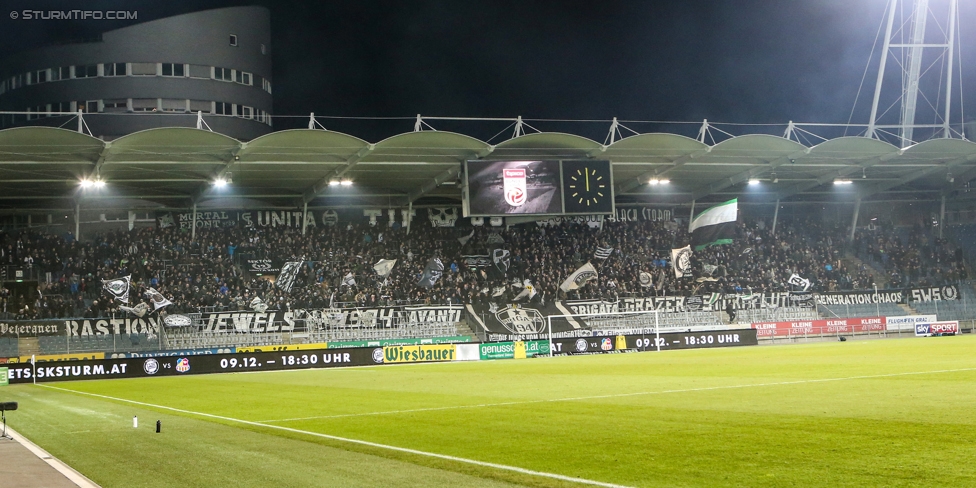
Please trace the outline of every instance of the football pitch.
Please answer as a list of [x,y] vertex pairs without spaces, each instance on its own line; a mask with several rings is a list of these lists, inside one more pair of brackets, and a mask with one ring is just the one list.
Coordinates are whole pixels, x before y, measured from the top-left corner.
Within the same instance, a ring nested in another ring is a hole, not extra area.
[[[490,361],[52,383],[0,387],[0,401],[20,401],[20,409],[7,415],[10,426],[103,487],[504,486],[975,486],[976,478],[976,336],[876,340]],[[161,420],[162,433],[155,433],[155,420]],[[139,416],[139,428],[132,428],[132,416]]]

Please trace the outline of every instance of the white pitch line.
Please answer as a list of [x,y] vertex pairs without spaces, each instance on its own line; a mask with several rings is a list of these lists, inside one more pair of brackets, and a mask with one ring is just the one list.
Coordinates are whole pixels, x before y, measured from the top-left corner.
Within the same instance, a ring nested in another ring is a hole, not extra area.
[[389,415],[408,413],[503,406],[520,405],[555,402],[565,402],[628,397],[637,396],[708,391],[757,387],[777,386],[801,384],[891,377],[971,371],[976,371],[976,368],[954,369],[869,375],[801,380],[779,382],[716,386],[695,388],[622,393],[601,395],[548,399],[462,405],[370,412],[277,419],[261,420],[256,422],[269,423],[368,416]]
[[628,486],[532,470],[519,467],[487,462],[418,450],[325,434],[286,427],[182,409],[121,398],[74,390],[42,384],[36,386],[57,390],[111,400],[187,414],[279,430],[308,435],[327,439],[417,455],[486,467],[529,475],[594,486],[598,486],[610,488],[630,488]]

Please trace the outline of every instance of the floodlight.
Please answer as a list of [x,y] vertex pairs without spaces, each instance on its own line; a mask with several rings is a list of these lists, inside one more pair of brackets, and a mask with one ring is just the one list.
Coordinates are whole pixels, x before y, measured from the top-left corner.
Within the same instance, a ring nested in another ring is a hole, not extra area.
[[758,185],[760,182],[760,180],[758,179],[752,179],[748,180],[748,182],[749,185]]
[[330,185],[328,186],[337,186],[341,183],[337,180],[330,180],[328,184]]
[[350,180],[343,180],[339,183],[343,186],[350,186],[354,183]]
[[835,179],[834,182],[835,185],[849,185],[853,183],[851,180],[839,179]]
[[218,188],[222,188],[227,186],[228,183],[226,179],[221,178],[217,178],[213,183],[214,186]]

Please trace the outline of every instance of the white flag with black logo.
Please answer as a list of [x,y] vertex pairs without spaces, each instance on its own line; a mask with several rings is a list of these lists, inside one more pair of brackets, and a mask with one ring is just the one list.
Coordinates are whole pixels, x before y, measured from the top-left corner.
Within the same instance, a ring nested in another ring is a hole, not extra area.
[[492,258],[497,270],[501,273],[507,272],[510,266],[510,251],[503,249],[495,249],[492,254]]
[[613,247],[598,247],[593,256],[597,259],[603,260],[608,259],[611,255],[614,249]]
[[355,286],[356,282],[354,274],[352,272],[348,272],[344,277],[340,285],[341,286]]
[[582,266],[571,274],[559,287],[564,291],[568,291],[575,290],[582,287],[589,281],[598,279],[598,275],[596,270],[591,263],[588,262]]
[[639,276],[640,280],[640,285],[643,287],[651,287],[653,284],[653,276],[649,273],[645,271],[642,271]]
[[115,298],[123,302],[128,303],[129,292],[131,279],[131,275],[111,280],[103,280],[103,289]]
[[295,281],[301,269],[302,261],[294,261],[292,262],[286,262],[282,267],[276,280],[276,286],[288,294],[292,290]]
[[145,296],[150,299],[154,307],[154,311],[165,307],[172,304],[172,302],[163,296],[163,295],[153,288],[148,288],[144,293]]
[[810,288],[811,284],[810,280],[801,277],[797,274],[793,273],[787,282],[791,285],[797,286],[802,288],[802,291],[806,291]]
[[530,280],[526,279],[521,285],[523,287],[522,291],[513,298],[513,301],[518,301],[526,298],[530,300],[538,293]]
[[264,313],[268,308],[267,304],[262,301],[259,297],[254,297],[249,304],[252,310],[259,313]]
[[385,278],[389,276],[397,262],[396,258],[392,260],[382,259],[372,267],[380,278]]
[[431,258],[428,262],[418,284],[421,286],[429,288],[434,286],[434,285],[442,276],[444,268],[443,262],[438,258]]
[[672,266],[676,277],[679,278],[692,275],[692,270],[690,258],[692,253],[691,246],[689,245],[683,248],[677,249],[672,249]]

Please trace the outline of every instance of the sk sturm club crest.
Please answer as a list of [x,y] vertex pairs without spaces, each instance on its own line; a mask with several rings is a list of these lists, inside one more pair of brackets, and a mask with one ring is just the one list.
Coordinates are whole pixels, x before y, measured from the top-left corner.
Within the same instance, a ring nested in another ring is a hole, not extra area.
[[509,331],[514,334],[540,334],[545,330],[546,324],[544,317],[537,309],[521,308],[513,306],[509,306],[495,313],[496,319]]
[[506,203],[514,207],[518,207],[523,205],[527,199],[526,171],[523,167],[522,169],[503,169],[503,189]]

